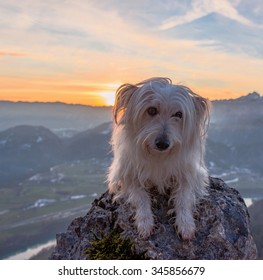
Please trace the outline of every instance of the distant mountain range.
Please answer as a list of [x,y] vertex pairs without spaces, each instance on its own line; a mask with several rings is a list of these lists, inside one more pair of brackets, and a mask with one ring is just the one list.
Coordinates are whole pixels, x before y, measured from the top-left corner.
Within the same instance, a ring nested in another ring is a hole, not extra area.
[[[94,158],[107,159],[111,158],[109,142],[111,133],[111,107],[100,108],[77,105],[69,105],[58,103],[22,103],[0,102],[0,156],[0,186],[15,185],[21,181],[39,172],[43,172],[55,165],[76,160],[82,160]],[[263,178],[263,97],[254,92],[246,96],[231,100],[223,100],[213,101],[213,108],[210,126],[208,133],[206,161],[212,175],[241,173],[251,177],[253,173]],[[69,135],[69,129],[73,130]]]
[[[57,102],[53,103],[29,102],[20,102],[0,101],[0,131],[16,126],[20,125],[43,126],[49,129],[60,137],[70,137],[77,133],[93,128],[105,122],[110,122],[112,117],[111,115],[112,107],[95,107],[83,105],[66,104]],[[263,102],[263,98],[258,92],[252,92],[245,96],[240,97],[236,99],[222,100],[218,100],[212,101],[213,107],[211,123],[216,123],[227,122],[232,119],[242,118],[242,121],[246,122],[246,116],[249,115],[248,122],[252,117],[257,121],[262,120],[263,115],[263,111],[257,110],[261,108]]]
[[96,107],[81,105],[66,104],[57,102],[55,103],[46,103],[36,102],[32,103],[26,102],[18,102],[0,101],[0,131],[16,126],[20,125],[43,126],[48,128],[61,137],[69,137],[81,131],[85,131],[111,119],[111,107]]
[[237,99],[214,101],[213,106],[211,122],[208,134],[208,154],[211,153],[211,160],[213,154],[223,158],[224,158],[227,165],[224,167],[237,166],[254,170],[263,174],[263,97],[254,92]]

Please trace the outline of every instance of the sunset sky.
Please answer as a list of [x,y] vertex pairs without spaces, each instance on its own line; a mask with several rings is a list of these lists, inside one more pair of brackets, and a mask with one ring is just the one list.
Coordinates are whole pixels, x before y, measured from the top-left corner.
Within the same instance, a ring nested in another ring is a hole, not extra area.
[[235,98],[253,91],[263,94],[263,5],[261,0],[165,0],[44,0],[0,0],[0,100],[25,101],[55,101],[94,105],[107,105],[112,104],[115,92],[118,86],[125,82],[134,83],[155,76],[169,77],[176,83],[187,85],[195,92],[210,99]]

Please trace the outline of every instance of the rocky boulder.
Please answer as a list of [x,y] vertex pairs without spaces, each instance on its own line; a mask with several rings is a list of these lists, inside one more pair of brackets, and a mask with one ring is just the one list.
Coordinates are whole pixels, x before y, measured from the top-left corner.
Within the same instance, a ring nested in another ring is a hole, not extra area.
[[91,208],[85,216],[74,219],[69,226],[66,232],[57,234],[57,245],[50,259],[152,259],[156,260],[177,259],[203,259],[207,260],[216,259],[224,260],[229,259],[256,259],[257,255],[257,250],[250,231],[249,215],[245,204],[239,193],[235,190],[227,186],[222,180],[214,178],[210,178],[209,196],[205,199],[201,200],[195,215],[196,223],[196,234],[194,239],[190,241],[184,241],[179,238],[166,214],[168,209],[168,196],[152,194],[153,207],[153,211],[156,217],[156,228],[155,233],[145,240],[140,238],[134,225],[134,210],[127,204],[113,202],[113,196],[107,192],[102,195],[99,199],[95,199]]

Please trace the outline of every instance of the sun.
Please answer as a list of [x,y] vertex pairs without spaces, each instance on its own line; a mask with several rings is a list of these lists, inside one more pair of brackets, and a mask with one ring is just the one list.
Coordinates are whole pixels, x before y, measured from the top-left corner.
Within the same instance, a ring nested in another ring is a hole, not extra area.
[[106,84],[106,86],[107,90],[98,92],[98,96],[99,94],[105,101],[105,105],[108,106],[113,106],[115,101],[115,97],[116,91],[119,87],[122,84],[120,83],[108,83],[110,84]]
[[99,92],[98,95],[102,96],[105,101],[105,105],[108,106],[112,106],[114,105],[115,97],[115,91],[106,91],[104,92]]

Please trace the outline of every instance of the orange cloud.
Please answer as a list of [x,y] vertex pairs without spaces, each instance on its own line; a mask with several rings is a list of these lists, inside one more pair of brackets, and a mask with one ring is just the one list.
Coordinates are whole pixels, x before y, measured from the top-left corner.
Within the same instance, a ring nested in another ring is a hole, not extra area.
[[1,56],[6,57],[6,56],[17,57],[21,57],[28,56],[28,55],[24,53],[12,52],[6,52],[0,51],[0,58]]

